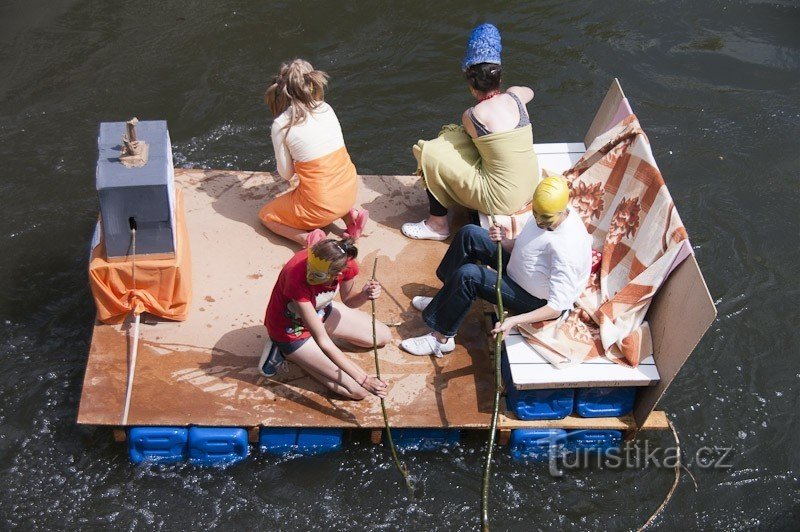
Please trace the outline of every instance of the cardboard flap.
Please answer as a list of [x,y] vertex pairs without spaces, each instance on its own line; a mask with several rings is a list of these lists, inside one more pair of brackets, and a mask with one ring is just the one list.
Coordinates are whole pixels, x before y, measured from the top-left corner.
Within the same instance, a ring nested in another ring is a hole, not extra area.
[[600,106],[588,130],[584,139],[584,144],[588,147],[594,140],[598,136],[606,131],[613,125],[624,117],[614,120],[620,113],[620,110],[625,107],[630,111],[630,107],[627,101],[617,78],[614,79]]
[[647,316],[652,334],[654,357],[661,379],[656,386],[640,390],[633,413],[637,425],[642,426],[693,350],[715,319],[717,312],[694,255],[692,253],[675,268],[654,298]]

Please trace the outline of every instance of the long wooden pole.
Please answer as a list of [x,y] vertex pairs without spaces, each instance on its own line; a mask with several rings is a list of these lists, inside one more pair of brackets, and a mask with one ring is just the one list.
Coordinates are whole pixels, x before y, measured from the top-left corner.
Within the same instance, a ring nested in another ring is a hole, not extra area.
[[[413,499],[414,488],[405,465],[400,462],[393,440],[387,411],[384,398],[380,397],[381,408],[388,441],[393,461],[396,467],[403,477]],[[377,344],[376,321],[376,304],[374,299],[371,299],[372,323],[372,328],[373,348],[377,378],[380,380],[381,375],[380,373],[379,358]],[[376,271],[378,258],[376,254],[373,265],[372,280],[376,280]]]
[[[492,456],[495,444],[500,397],[502,387],[501,370],[501,350],[504,335],[501,331],[495,338],[494,361],[495,385],[495,392],[493,402],[493,409],[482,481],[481,498],[481,527],[484,532],[489,532],[489,524],[488,505]],[[495,286],[497,306],[499,314],[498,318],[501,324],[505,321],[505,315],[501,290],[503,270],[502,242],[497,243],[497,280]],[[493,225],[498,225],[490,205],[489,214]]]
[[[131,344],[131,350],[129,356],[129,364],[122,424],[127,425],[128,416],[130,407],[131,398],[138,348],[140,318],[140,314],[136,312],[135,304],[132,312],[134,316],[133,336]],[[133,291],[136,292],[136,222],[134,218],[129,219],[131,235],[131,252],[132,261],[131,274]]]
[[123,425],[127,425],[128,416],[129,412],[132,392],[135,368],[138,350],[138,345],[140,318],[140,314],[135,314],[132,343],[129,358],[129,365],[126,392],[125,403],[122,422]]

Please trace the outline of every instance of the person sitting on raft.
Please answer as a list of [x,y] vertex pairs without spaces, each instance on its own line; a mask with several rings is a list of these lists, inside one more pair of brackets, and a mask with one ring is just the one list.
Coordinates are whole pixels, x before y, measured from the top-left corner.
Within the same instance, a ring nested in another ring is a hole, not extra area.
[[536,188],[532,203],[533,216],[525,225],[516,240],[506,239],[506,229],[496,226],[488,230],[475,225],[466,225],[457,234],[437,269],[437,275],[444,285],[435,297],[415,296],[411,304],[422,313],[422,318],[432,330],[428,335],[403,340],[400,346],[413,355],[434,355],[438,357],[455,349],[454,337],[476,297],[496,304],[497,272],[485,265],[497,264],[497,241],[503,246],[504,271],[501,291],[505,308],[517,314],[494,326],[493,333],[506,333],[514,326],[553,319],[572,307],[588,282],[592,262],[591,239],[579,215],[568,208],[569,188],[563,177],[546,177]]
[[[263,374],[273,376],[277,368],[284,360],[295,363],[331,390],[350,399],[363,400],[369,392],[384,398],[388,384],[369,374],[343,354],[333,339],[342,340],[359,347],[369,347],[373,345],[371,316],[355,309],[372,299],[377,299],[381,294],[381,285],[376,281],[370,280],[358,291],[353,284],[359,270],[356,259],[358,251],[351,238],[342,240],[325,239],[295,254],[281,270],[267,306],[264,322],[273,345],[261,367]],[[391,341],[391,332],[385,324],[376,322],[376,337],[379,347]],[[343,305],[333,302],[337,289],[341,289]]]
[[358,176],[344,143],[341,127],[334,110],[324,100],[324,90],[327,85],[328,74],[314,69],[310,63],[300,58],[281,65],[279,72],[265,93],[265,101],[274,117],[271,133],[278,174],[289,181],[296,173],[299,185],[288,193],[276,198],[261,208],[259,217],[264,226],[271,231],[303,245],[320,240],[326,236],[321,229],[339,218],[344,220],[347,230],[346,237],[359,238],[367,222],[368,211],[354,208],[358,190]]
[[448,209],[456,204],[488,214],[489,208],[496,214],[512,215],[528,203],[539,180],[539,167],[533,144],[532,128],[525,105],[533,99],[533,91],[527,87],[515,86],[501,92],[500,32],[492,24],[482,24],[472,31],[462,65],[471,94],[477,99],[478,103],[464,112],[462,118],[463,127],[454,125],[445,126],[437,138],[429,141],[419,141],[412,149],[427,192],[429,204],[429,217],[421,222],[403,224],[402,231],[405,236],[415,239],[444,240],[449,237]]

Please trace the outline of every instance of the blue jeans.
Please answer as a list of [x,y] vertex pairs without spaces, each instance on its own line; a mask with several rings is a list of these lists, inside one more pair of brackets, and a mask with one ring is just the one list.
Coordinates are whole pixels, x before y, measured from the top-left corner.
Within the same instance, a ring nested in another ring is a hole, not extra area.
[[[478,297],[492,303],[496,303],[496,289],[497,272],[487,266],[475,264],[479,261],[486,265],[497,265],[496,244],[489,238],[488,231],[476,225],[465,225],[455,236],[436,272],[438,278],[445,284],[422,314],[424,322],[435,331],[447,337],[455,336],[458,329],[473,303]],[[528,293],[505,273],[502,277],[501,291],[505,308],[515,313],[526,313],[544,306],[547,302]],[[509,259],[509,253],[503,253],[504,271]]]

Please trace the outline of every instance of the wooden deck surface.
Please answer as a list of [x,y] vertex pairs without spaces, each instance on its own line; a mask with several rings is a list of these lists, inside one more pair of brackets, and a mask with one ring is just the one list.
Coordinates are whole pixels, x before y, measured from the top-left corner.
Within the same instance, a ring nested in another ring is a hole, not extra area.
[[[179,324],[145,317],[142,326],[128,425],[152,425],[381,427],[383,423],[377,397],[358,402],[336,398],[296,368],[274,380],[263,379],[255,369],[266,337],[262,322],[269,295],[282,265],[300,247],[268,233],[260,224],[256,213],[267,200],[290,186],[266,173],[210,170],[176,170],[176,183],[184,192],[187,222],[191,243],[194,294],[188,320]],[[372,214],[366,235],[358,242],[361,273],[357,283],[363,283],[371,272],[372,258],[379,256],[378,277],[384,288],[384,296],[378,300],[378,319],[393,325],[394,342],[381,350],[381,370],[392,386],[386,400],[394,427],[487,427],[489,422],[493,385],[480,305],[476,305],[458,336],[456,351],[441,359],[411,356],[399,350],[399,339],[424,333],[426,328],[409,301],[415,294],[433,295],[440,285],[433,273],[448,244],[442,242],[410,241],[398,232],[402,222],[423,220],[428,209],[425,195],[413,176],[363,176],[359,200]],[[77,422],[94,425],[121,425],[128,366],[129,324],[115,326],[96,324],[89,355]],[[371,350],[346,350],[369,372],[375,372]],[[342,222],[329,228],[332,233],[342,233]]]

